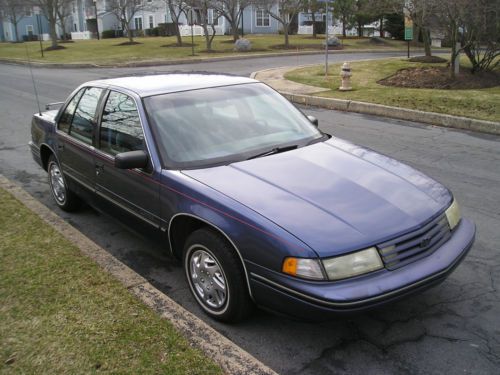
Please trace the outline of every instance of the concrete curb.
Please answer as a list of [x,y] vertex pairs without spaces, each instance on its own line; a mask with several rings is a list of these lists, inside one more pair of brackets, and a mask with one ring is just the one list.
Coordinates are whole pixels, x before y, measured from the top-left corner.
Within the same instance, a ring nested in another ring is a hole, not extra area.
[[401,108],[370,103],[347,100],[317,97],[309,95],[304,95],[282,92],[280,93],[294,103],[350,112],[374,115],[404,120],[424,123],[458,129],[475,131],[485,133],[500,135],[500,123],[463,117],[442,114]]
[[174,326],[179,331],[195,346],[202,350],[205,354],[219,364],[224,371],[229,374],[241,374],[276,375],[278,374],[197,317],[188,311],[157,289],[141,276],[107,252],[30,195],[20,187],[0,174],[0,186],[10,193],[30,210],[79,248],[81,252],[97,263],[107,272],[117,279],[140,300],[158,313],[162,317],[168,319]]
[[[491,134],[500,135],[500,123],[496,122],[430,112],[402,108],[371,103],[315,96],[302,94],[292,93],[282,90],[277,90],[284,96],[292,102],[297,104],[313,106],[342,111],[374,115],[441,126],[458,129],[467,130]],[[254,78],[260,73],[284,68],[276,68],[274,69],[267,69],[255,72],[249,76]],[[302,66],[289,68],[292,70],[302,67],[311,66],[311,64]],[[288,81],[283,78],[283,81]]]
[[[316,55],[323,55],[325,51],[303,51],[299,52],[277,52],[230,56],[186,59],[180,59],[161,61],[163,60],[156,60],[132,62],[121,64],[103,64],[81,63],[70,63],[66,64],[54,63],[44,63],[32,61],[31,65],[37,67],[60,69],[100,68],[119,68],[148,67],[159,66],[178,65],[198,63],[206,63],[237,60],[287,56]],[[400,52],[404,54],[405,50],[393,49],[384,50],[369,49],[364,49],[360,50],[331,50],[328,54],[344,54],[367,53],[391,53]],[[0,58],[0,63],[16,65],[28,65],[27,61],[21,60]],[[423,50],[416,49],[411,52],[422,52]]]

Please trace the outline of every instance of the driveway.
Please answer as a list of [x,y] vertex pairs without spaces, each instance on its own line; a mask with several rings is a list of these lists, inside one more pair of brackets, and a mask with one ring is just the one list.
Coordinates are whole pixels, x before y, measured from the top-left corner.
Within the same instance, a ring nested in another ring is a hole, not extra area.
[[[323,130],[401,160],[423,171],[451,188],[461,205],[463,214],[476,222],[478,230],[476,243],[466,259],[444,283],[424,293],[377,310],[357,315],[342,316],[332,322],[317,324],[298,322],[259,310],[249,321],[239,325],[225,325],[209,321],[212,326],[278,372],[284,374],[455,374],[459,373],[488,374],[499,373],[500,359],[500,238],[500,137],[470,133],[375,117],[309,108],[304,108],[305,112],[317,117]],[[31,114],[36,110],[28,68],[0,64],[0,173],[20,184],[31,194],[85,234],[153,283],[158,288],[203,319],[207,320],[192,300],[179,265],[165,255],[165,244],[152,242],[126,229],[116,221],[87,208],[76,214],[63,213],[52,203],[45,174],[32,160],[27,146]],[[287,65],[323,62],[320,55],[258,59],[137,69],[111,69],[67,70],[33,69],[42,103],[63,100],[75,86],[84,81],[97,78],[156,71],[211,71],[247,75],[256,70]],[[375,57],[367,54],[331,55],[330,62]]]

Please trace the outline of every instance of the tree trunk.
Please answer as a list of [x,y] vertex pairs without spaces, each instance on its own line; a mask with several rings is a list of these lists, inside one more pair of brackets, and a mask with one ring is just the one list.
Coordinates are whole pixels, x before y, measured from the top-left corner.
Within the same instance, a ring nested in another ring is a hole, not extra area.
[[179,28],[179,20],[180,12],[178,15],[175,11],[174,7],[169,2],[169,8],[173,23],[174,23],[175,27],[175,33],[177,41],[177,46],[181,47],[183,44],[182,39]]
[[49,21],[49,32],[51,40],[51,48],[54,49],[58,47],[57,35],[56,26],[56,22],[55,18],[51,18]]
[[315,12],[313,11],[311,12],[312,18],[313,34],[313,38],[316,38],[317,36],[316,23],[315,16]]
[[345,21],[346,19],[347,18],[343,17],[342,22],[342,32],[344,39],[346,36],[346,25]]
[[358,37],[362,37],[363,35],[363,26],[359,20],[357,23],[357,29]]
[[128,31],[128,38],[130,43],[133,43],[133,30],[129,27],[127,31]]
[[428,57],[432,57],[431,44],[430,34],[426,27],[421,29],[422,33],[422,36],[424,44],[425,56]]
[[177,46],[179,46],[179,47],[183,45],[182,39],[178,25],[175,28],[176,37],[177,41]]
[[15,35],[15,42],[19,42],[18,29],[18,23],[16,22],[17,23],[13,23],[14,27]]
[[289,29],[289,24],[284,24],[283,27],[285,42],[285,49],[288,49],[289,47],[289,33],[288,35]]
[[[66,41],[67,40],[66,35],[65,23],[62,19],[61,24],[62,36],[62,40]],[[97,23],[97,18],[96,21]]]
[[454,79],[455,77],[456,79],[455,71],[455,67],[456,61],[458,54],[457,48],[458,32],[458,28],[453,24],[451,29],[452,29],[450,37],[451,41],[451,46],[450,67],[450,77]]
[[380,22],[379,31],[380,37],[384,38],[384,24],[383,26],[384,17],[382,16],[379,21]]
[[231,25],[233,37],[233,41],[236,42],[239,38],[239,33],[238,24],[237,20],[233,20],[233,22],[231,22]]

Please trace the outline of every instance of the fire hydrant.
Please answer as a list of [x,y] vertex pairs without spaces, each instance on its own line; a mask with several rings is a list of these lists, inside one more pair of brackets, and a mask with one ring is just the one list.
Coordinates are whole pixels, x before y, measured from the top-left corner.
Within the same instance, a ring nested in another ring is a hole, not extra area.
[[344,62],[342,66],[340,75],[342,79],[342,83],[340,88],[338,89],[341,91],[351,91],[352,89],[350,80],[352,75],[350,66],[348,62]]

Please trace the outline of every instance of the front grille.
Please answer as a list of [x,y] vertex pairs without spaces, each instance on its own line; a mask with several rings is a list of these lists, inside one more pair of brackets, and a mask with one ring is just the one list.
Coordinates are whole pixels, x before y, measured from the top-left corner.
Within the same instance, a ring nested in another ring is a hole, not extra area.
[[451,231],[445,215],[443,215],[433,220],[421,228],[412,232],[378,245],[377,248],[386,268],[392,270],[402,267],[410,263],[418,260],[431,254],[446,242],[451,236]]

